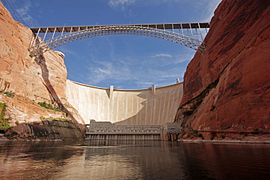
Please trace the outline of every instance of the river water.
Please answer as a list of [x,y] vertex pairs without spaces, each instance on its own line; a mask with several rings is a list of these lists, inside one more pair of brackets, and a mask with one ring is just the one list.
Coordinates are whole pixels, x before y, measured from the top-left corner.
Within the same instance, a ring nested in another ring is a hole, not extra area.
[[58,142],[34,143],[27,142],[23,143],[7,142],[0,142],[0,179],[77,179],[106,180],[135,180],[139,179],[154,180],[203,179],[270,179],[270,145],[223,144],[182,143],[160,142],[131,142],[127,143],[112,142],[108,143],[104,142],[87,142],[77,145],[63,144]]

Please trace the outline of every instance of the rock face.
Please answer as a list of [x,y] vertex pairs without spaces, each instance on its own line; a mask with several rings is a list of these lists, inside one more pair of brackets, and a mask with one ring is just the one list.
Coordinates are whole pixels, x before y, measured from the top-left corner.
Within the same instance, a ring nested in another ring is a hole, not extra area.
[[[55,93],[61,100],[65,99],[65,88],[67,73],[63,58],[52,50],[44,54],[44,69],[42,63],[37,63],[34,58],[30,58],[28,49],[30,45],[33,35],[30,29],[13,20],[8,11],[0,3],[0,25],[1,23],[0,33],[0,91],[12,91],[17,93],[15,94],[37,101],[47,101],[52,99],[51,95],[48,89],[50,85],[54,88]],[[52,84],[46,84],[47,79]]]
[[[15,21],[10,14],[0,2],[0,101],[6,104],[5,118],[9,120],[11,125],[15,127],[15,124],[37,122],[41,122],[41,117],[50,118],[68,118],[76,124],[78,122],[83,124],[83,121],[71,105],[67,101],[65,91],[67,76],[67,72],[63,57],[61,54],[50,50],[37,57],[30,57],[29,49],[33,38],[33,34],[30,29]],[[52,109],[44,108],[37,104],[43,102],[62,109],[59,112]]]
[[5,134],[6,137],[10,139],[30,139],[51,140],[66,140],[71,141],[75,140],[82,139],[82,134],[80,130],[76,127],[74,123],[67,121],[62,121],[56,120],[50,121],[46,120],[38,123],[25,124],[21,124],[15,127],[8,130]]
[[[209,32],[205,40],[206,48],[204,53],[197,52],[188,66],[184,79],[184,94],[175,121],[181,123],[184,131],[182,137],[189,137],[202,131],[199,135],[209,139],[218,138],[218,132],[223,133],[221,138],[232,138],[228,132],[234,133],[233,138],[242,138],[242,136],[234,134],[242,132],[261,132],[270,131],[270,50],[270,1],[266,0],[257,1],[251,0],[242,1],[238,0],[233,1],[229,0],[223,0],[217,9],[211,23]],[[211,136],[208,136],[206,132],[210,132]]]

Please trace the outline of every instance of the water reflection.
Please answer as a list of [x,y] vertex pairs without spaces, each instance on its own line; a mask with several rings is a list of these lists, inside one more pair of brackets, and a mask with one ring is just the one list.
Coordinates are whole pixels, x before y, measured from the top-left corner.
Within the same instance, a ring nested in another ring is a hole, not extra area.
[[26,142],[22,143],[12,142],[5,143],[0,143],[0,178],[15,179],[48,179],[52,178],[55,172],[60,171],[59,167],[63,166],[66,164],[65,160],[70,158],[75,155],[80,156],[84,153],[82,149],[78,151],[73,151],[72,149],[63,147],[63,144],[54,142],[38,143],[34,143]]
[[79,145],[74,145],[58,143],[4,143],[0,144],[0,179],[89,179],[93,180],[98,179],[145,179],[149,180],[160,179],[241,179],[243,178],[248,179],[254,178],[259,179],[266,179],[270,177],[270,173],[268,170],[270,167],[270,145],[240,145],[202,144],[188,144],[161,142],[160,141],[136,142],[104,142],[100,141],[98,142],[89,142]]

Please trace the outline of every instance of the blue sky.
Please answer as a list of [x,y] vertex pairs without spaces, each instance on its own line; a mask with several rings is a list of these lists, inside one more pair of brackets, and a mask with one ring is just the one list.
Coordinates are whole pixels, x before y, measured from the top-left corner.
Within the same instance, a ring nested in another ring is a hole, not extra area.
[[[58,48],[66,55],[65,61],[68,71],[68,78],[72,80],[87,84],[103,87],[108,87],[113,84],[116,88],[132,89],[143,88],[147,88],[154,84],[158,86],[168,85],[176,82],[177,78],[183,79],[184,73],[188,64],[195,52],[194,50],[163,40],[144,37],[119,35],[121,36],[109,36],[99,37],[73,42]],[[221,0],[75,0],[8,0],[2,0],[15,17],[28,26],[53,26],[76,25],[120,24],[147,23],[186,22],[207,22],[211,20],[214,10]]]

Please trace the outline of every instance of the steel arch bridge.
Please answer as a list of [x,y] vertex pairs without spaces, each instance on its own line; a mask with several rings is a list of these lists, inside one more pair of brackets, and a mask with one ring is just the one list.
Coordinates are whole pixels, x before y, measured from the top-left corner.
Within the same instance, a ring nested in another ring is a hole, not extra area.
[[173,23],[169,24],[141,24],[119,25],[107,25],[85,26],[74,26],[52,27],[42,27],[30,28],[35,35],[32,40],[30,50],[35,56],[37,52],[46,52],[47,50],[56,48],[64,44],[74,41],[82,39],[91,38],[99,36],[112,35],[135,35],[152,37],[162,39],[176,43],[187,47],[196,50],[202,51],[206,48],[203,42],[203,37],[207,32],[209,27],[209,23]]

